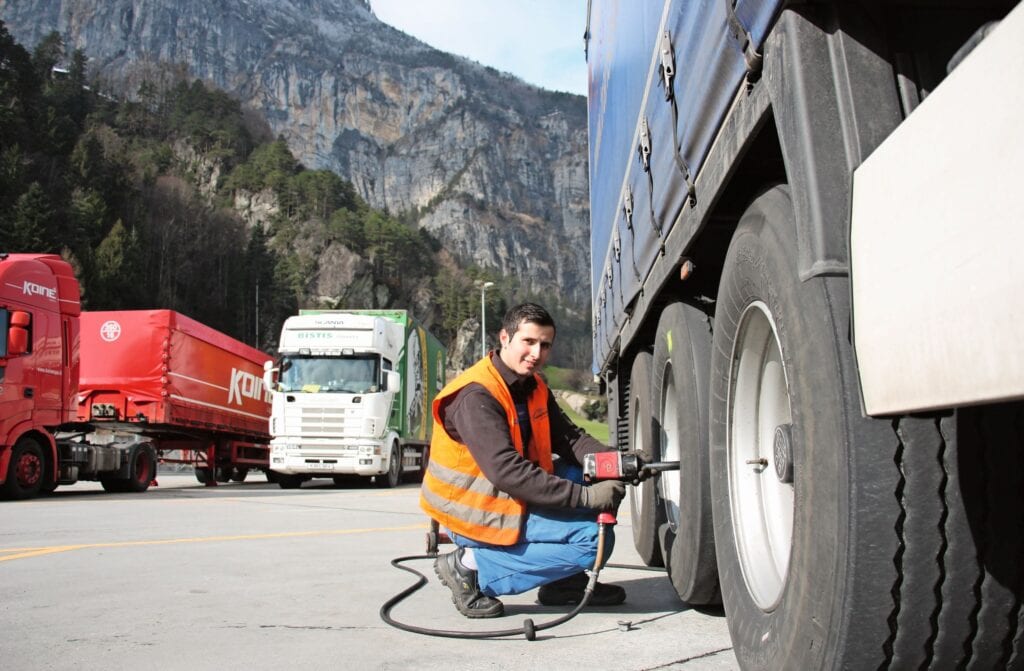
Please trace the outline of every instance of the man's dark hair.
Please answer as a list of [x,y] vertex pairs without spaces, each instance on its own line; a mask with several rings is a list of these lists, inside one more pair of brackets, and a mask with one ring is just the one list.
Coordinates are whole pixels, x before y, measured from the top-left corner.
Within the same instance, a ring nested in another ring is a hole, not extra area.
[[555,323],[551,316],[544,308],[537,304],[533,303],[523,303],[512,308],[506,312],[502,322],[502,327],[511,339],[522,323],[533,323],[543,327],[550,327],[555,328]]

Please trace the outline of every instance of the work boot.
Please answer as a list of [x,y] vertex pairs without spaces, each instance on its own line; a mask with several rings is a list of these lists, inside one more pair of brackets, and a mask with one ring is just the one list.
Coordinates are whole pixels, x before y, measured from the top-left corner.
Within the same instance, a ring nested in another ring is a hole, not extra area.
[[477,571],[466,568],[460,561],[464,550],[460,548],[452,552],[436,558],[434,565],[435,572],[441,580],[452,592],[452,600],[459,612],[470,618],[491,618],[503,615],[503,605],[501,601],[483,594],[478,587]]
[[[543,605],[562,605],[577,604],[582,601],[589,578],[585,571],[570,576],[541,586],[538,592],[538,601]],[[588,605],[599,606],[611,606],[624,603],[626,595],[625,590],[620,586],[597,582]]]

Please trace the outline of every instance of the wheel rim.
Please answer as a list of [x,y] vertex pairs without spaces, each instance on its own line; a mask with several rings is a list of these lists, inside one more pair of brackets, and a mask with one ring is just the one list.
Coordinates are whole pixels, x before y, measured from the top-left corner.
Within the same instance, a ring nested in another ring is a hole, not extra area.
[[777,427],[787,427],[792,422],[787,380],[774,323],[766,304],[756,302],[747,307],[741,317],[733,352],[730,376],[727,456],[730,505],[740,564],[750,595],[760,608],[767,611],[778,603],[786,581],[793,537],[794,491],[792,480],[785,482],[777,475],[774,445]]
[[16,477],[18,482],[21,487],[26,488],[34,487],[41,479],[42,473],[42,463],[38,455],[32,452],[28,452],[21,455],[16,466]]
[[397,484],[400,476],[401,466],[401,461],[399,449],[395,446],[393,446],[391,456],[391,462],[389,465],[389,481],[393,484]]
[[[667,461],[681,461],[678,402],[671,363],[667,364],[664,370],[661,399],[662,399],[661,424],[661,450],[660,459]],[[658,477],[658,490],[665,504],[666,520],[674,533],[679,528],[680,516],[680,483],[678,477]]]
[[136,478],[137,482],[142,483],[148,482],[152,479],[151,474],[152,469],[151,465],[151,461],[148,454],[144,451],[140,451],[138,454],[136,464]]

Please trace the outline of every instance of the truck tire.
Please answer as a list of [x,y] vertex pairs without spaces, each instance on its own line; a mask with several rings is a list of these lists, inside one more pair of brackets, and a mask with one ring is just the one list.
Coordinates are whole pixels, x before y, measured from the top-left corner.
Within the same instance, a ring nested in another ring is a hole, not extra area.
[[[631,368],[629,387],[628,444],[629,451],[640,454],[644,461],[659,461],[660,457],[653,434],[653,408],[651,400],[651,373],[653,358],[649,352],[639,352]],[[665,566],[658,537],[659,527],[666,521],[663,504],[658,495],[658,481],[649,478],[637,486],[629,487],[627,491],[630,499],[631,525],[634,545],[642,561],[648,566]]]
[[798,279],[796,227],[788,188],[778,186],[758,198],[745,213],[732,240],[723,269],[715,318],[710,414],[713,505],[722,596],[737,659],[744,669],[815,668],[1011,668],[1021,666],[1021,566],[1024,560],[1020,520],[1024,518],[1020,449],[1024,424],[1020,403],[909,417],[875,419],[862,417],[850,333],[849,281],[844,277]]
[[401,448],[396,440],[392,445],[389,457],[388,468],[387,472],[383,474],[375,476],[374,480],[378,487],[385,488],[394,488],[401,482],[402,472]]
[[293,474],[275,473],[275,480],[281,489],[298,489],[307,478],[301,474]]
[[[722,596],[737,657],[744,668],[882,668],[882,663],[854,663],[849,657],[857,639],[874,640],[880,651],[885,632],[852,630],[843,596],[856,590],[843,584],[848,580],[870,582],[856,563],[854,538],[863,537],[865,545],[885,533],[881,518],[868,535],[856,526],[871,521],[856,511],[849,496],[859,474],[845,465],[859,456],[856,447],[863,440],[847,422],[857,398],[843,394],[844,363],[837,355],[836,326],[827,283],[816,279],[801,284],[797,275],[795,229],[788,189],[779,186],[758,198],[743,216],[730,244],[721,278],[715,318],[711,402],[711,445],[713,501]],[[882,628],[891,595],[880,594],[876,613]]]
[[13,446],[5,481],[0,491],[3,498],[12,500],[25,499],[35,496],[40,492],[45,476],[44,470],[45,464],[42,448],[34,438],[23,437]]
[[681,462],[679,470],[666,472],[659,476],[659,489],[664,505],[666,522],[660,526],[659,533],[665,565],[673,587],[684,602],[695,605],[717,604],[720,600],[715,552],[714,522],[712,516],[708,443],[708,384],[711,338],[710,320],[701,310],[677,301],[668,305],[659,318],[653,362],[653,392],[658,404],[657,417],[660,429],[657,441],[661,460]]
[[241,483],[246,481],[249,472],[249,469],[244,467],[236,467],[232,469],[231,477],[231,481]]
[[430,448],[429,444],[423,446],[421,449],[420,461],[418,469],[412,479],[413,482],[417,483],[421,483],[425,477],[429,464]]
[[157,456],[155,448],[149,443],[141,443],[133,448],[129,458],[129,476],[124,482],[124,491],[139,493],[146,491],[155,478],[157,463]]
[[198,482],[202,484],[205,484],[213,480],[213,474],[212,469],[205,467],[200,467],[196,466],[194,470],[194,474]]
[[106,492],[113,493],[122,493],[127,491],[126,479],[121,478],[117,478],[105,476],[101,476],[100,481],[103,488]]

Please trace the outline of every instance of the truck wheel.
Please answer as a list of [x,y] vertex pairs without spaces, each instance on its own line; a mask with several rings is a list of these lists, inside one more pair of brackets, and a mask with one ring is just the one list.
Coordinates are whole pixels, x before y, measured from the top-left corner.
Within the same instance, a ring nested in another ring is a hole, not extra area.
[[429,445],[424,445],[422,449],[419,467],[414,476],[413,481],[421,484],[425,477],[429,465],[430,447]]
[[240,483],[245,481],[247,477],[249,470],[248,468],[240,467],[235,467],[232,471],[230,479],[235,482],[239,482]]
[[375,482],[378,487],[387,488],[394,488],[400,483],[402,472],[401,453],[401,449],[398,442],[393,442],[391,449],[388,470],[385,474],[375,476]]
[[710,319],[697,308],[678,302],[667,305],[659,320],[653,363],[653,389],[658,402],[659,435],[657,440],[661,460],[681,462],[678,472],[668,471],[659,476],[659,488],[667,522],[661,525],[659,532],[665,564],[673,587],[684,602],[697,605],[716,604],[720,601],[715,552],[715,543],[710,484],[708,441],[708,383],[711,338]]
[[1024,422],[1021,403],[965,409],[943,414],[877,419],[862,417],[850,333],[849,281],[839,276],[799,280],[794,215],[787,187],[777,187],[754,201],[740,222],[726,258],[717,301],[711,387],[711,439],[713,507],[722,595],[737,659],[743,668],[969,668],[1009,668],[1021,664],[1019,617],[1024,544],[1019,521],[1024,518],[1024,456],[1020,451]]
[[[730,244],[720,283],[715,319],[711,403],[711,442],[713,503],[722,594],[737,658],[744,668],[883,668],[883,661],[869,663],[847,659],[843,646],[863,637],[881,647],[885,632],[850,628],[851,610],[845,600],[865,588],[872,578],[861,575],[854,539],[864,546],[884,540],[883,519],[868,527],[870,507],[851,498],[858,472],[850,464],[880,445],[857,447],[867,438],[846,422],[852,416],[857,397],[844,395],[844,365],[837,336],[840,310],[833,311],[828,283],[820,280],[799,281],[796,266],[797,243],[788,189],[779,186],[758,198],[744,214]],[[871,607],[883,629],[892,596],[872,590],[879,602]],[[895,498],[888,482],[879,479],[879,497]],[[878,570],[892,574],[893,565]]]
[[[843,639],[863,637],[866,632],[846,631],[845,580],[856,579],[850,555],[853,538],[847,525],[858,521],[845,462],[854,458],[857,438],[843,420],[856,398],[843,398],[841,361],[837,360],[831,310],[825,285],[819,281],[800,282],[796,270],[796,241],[789,192],[781,186],[759,197],[743,216],[730,245],[721,278],[715,318],[711,402],[711,465],[715,524],[722,594],[737,658],[743,668],[867,668],[864,664],[833,663]],[[863,534],[863,545],[877,541],[873,534]]]
[[275,480],[281,489],[299,489],[306,478],[301,474],[291,474],[275,473]]
[[100,481],[103,488],[106,492],[115,493],[122,493],[126,491],[126,483],[125,479],[121,478],[104,477],[100,476]]
[[124,487],[122,491],[134,492],[138,493],[146,491],[155,477],[157,462],[157,456],[154,447],[149,443],[143,443],[134,447],[130,456],[129,477],[124,481]]
[[[641,351],[636,357],[631,368],[629,388],[629,411],[628,446],[631,451],[640,454],[645,461],[660,461],[660,454],[656,453],[657,445],[652,435],[654,418],[652,414],[651,393],[652,354]],[[629,487],[631,522],[634,545],[642,561],[648,566],[664,566],[662,552],[658,538],[658,528],[666,521],[663,504],[659,497],[657,479],[647,479],[638,486]]]
[[196,478],[199,483],[205,484],[213,479],[212,470],[207,467],[195,467],[194,472]]
[[231,481],[233,474],[233,468],[230,466],[220,466],[215,469],[215,474],[217,482],[226,483]]
[[17,442],[13,448],[4,484],[0,491],[3,498],[15,500],[31,498],[39,493],[45,478],[44,469],[45,462],[42,449],[35,439],[28,437],[24,437]]

